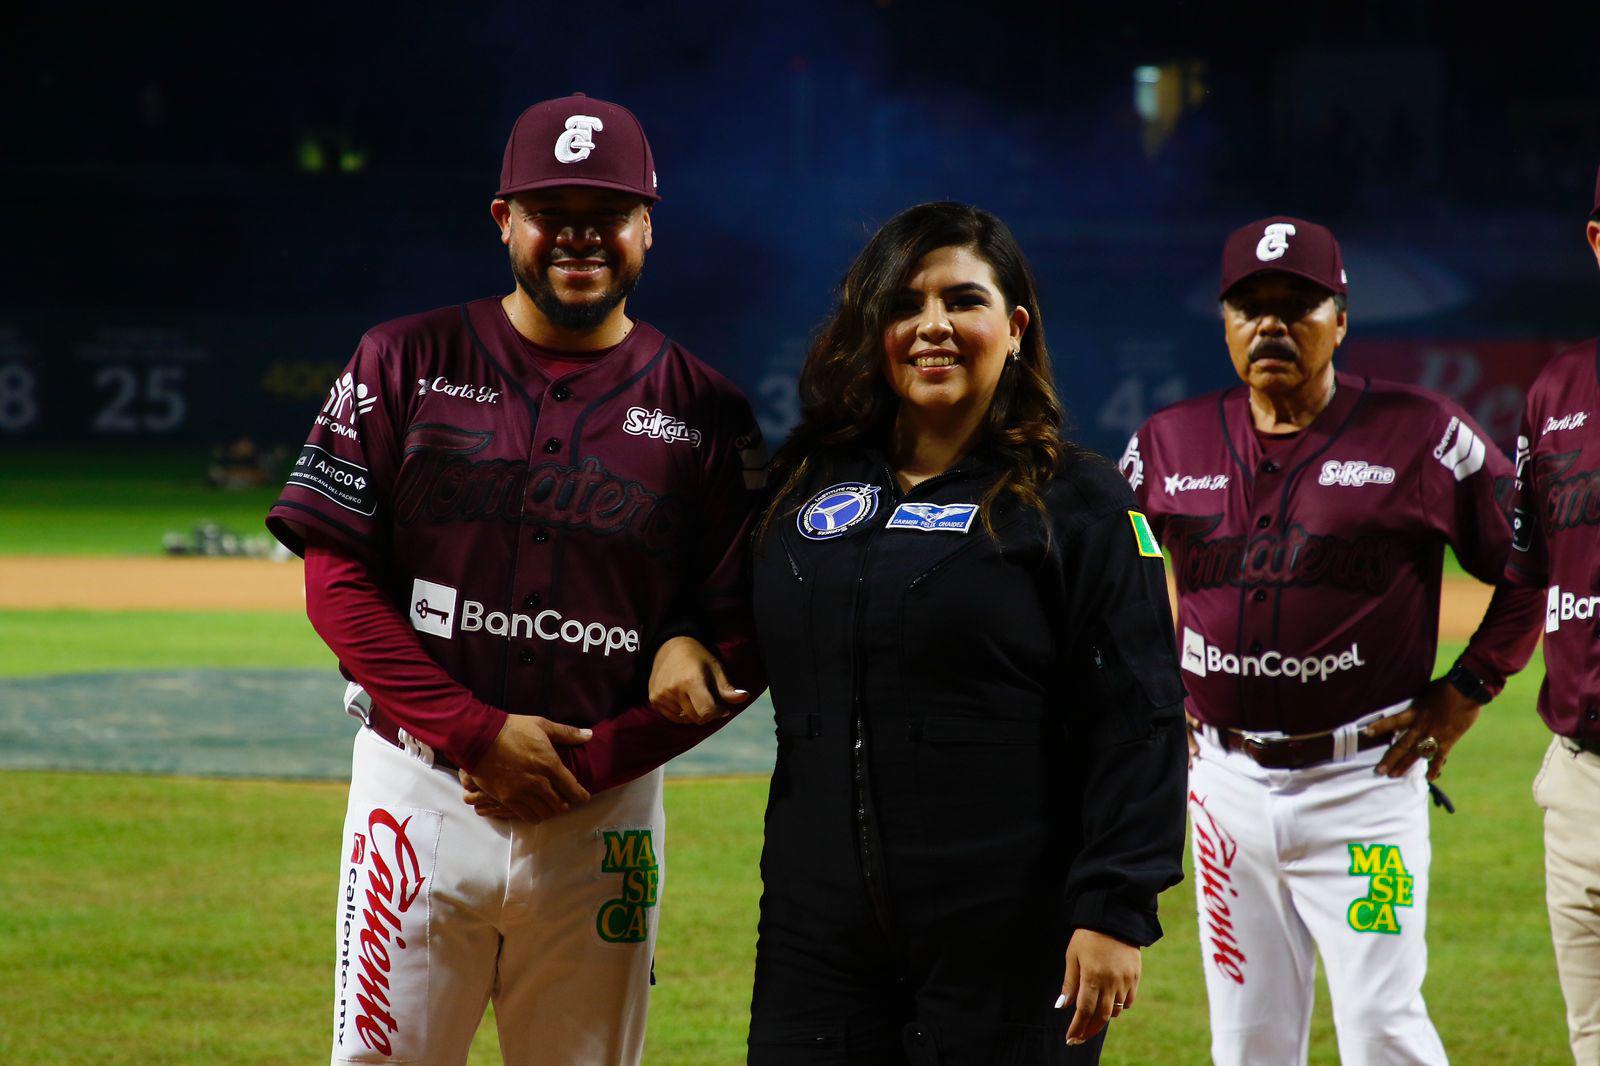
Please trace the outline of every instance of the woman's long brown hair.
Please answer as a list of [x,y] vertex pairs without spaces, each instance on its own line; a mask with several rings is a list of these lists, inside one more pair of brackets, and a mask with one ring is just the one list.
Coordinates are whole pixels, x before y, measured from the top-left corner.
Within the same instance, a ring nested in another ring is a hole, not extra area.
[[828,470],[835,457],[863,443],[886,444],[900,401],[885,379],[883,338],[895,299],[925,255],[943,247],[970,247],[991,267],[1009,309],[1023,306],[1030,316],[1017,359],[1007,359],[976,445],[995,459],[1002,473],[981,499],[980,519],[992,537],[992,511],[1005,493],[1044,513],[1042,494],[1072,445],[1062,438],[1062,410],[1055,389],[1034,278],[1024,255],[1008,228],[996,216],[973,206],[947,201],[918,204],[894,216],[875,233],[842,278],[837,306],[821,326],[809,350],[799,378],[802,419],[773,457],[770,483],[779,486],[758,527],[757,538],[764,537],[774,518],[815,469]]

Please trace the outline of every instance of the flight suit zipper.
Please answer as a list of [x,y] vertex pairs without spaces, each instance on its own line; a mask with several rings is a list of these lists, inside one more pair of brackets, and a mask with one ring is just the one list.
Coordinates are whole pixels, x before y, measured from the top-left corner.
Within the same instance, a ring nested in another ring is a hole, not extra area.
[[[882,860],[875,845],[877,834],[872,816],[870,794],[871,781],[868,760],[868,731],[864,703],[864,657],[862,651],[862,632],[868,566],[878,535],[883,531],[881,526],[868,534],[858,567],[852,617],[851,650],[852,674],[851,753],[852,804],[857,849],[862,871],[863,883],[872,911],[884,935],[893,943],[895,939],[886,896],[885,872],[881,867]],[[891,470],[883,463],[886,493],[897,493],[897,483]]]

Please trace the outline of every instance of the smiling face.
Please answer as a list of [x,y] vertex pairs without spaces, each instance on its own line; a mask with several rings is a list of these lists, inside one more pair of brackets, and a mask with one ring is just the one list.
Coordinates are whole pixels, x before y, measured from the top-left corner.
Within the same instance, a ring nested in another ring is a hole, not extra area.
[[517,194],[510,200],[495,199],[490,207],[509,252],[512,271],[517,283],[544,315],[559,329],[574,331],[594,329],[623,303],[637,282],[652,236],[649,207],[638,196],[605,189],[576,186],[561,186]]
[[1308,387],[1328,374],[1334,352],[1347,332],[1346,312],[1339,310],[1331,293],[1317,284],[1290,274],[1264,273],[1247,279],[1230,289],[1223,301],[1223,316],[1229,353],[1239,377],[1254,390],[1269,395],[1285,395]]
[[970,245],[932,250],[917,263],[903,289],[893,297],[883,339],[885,376],[905,407],[935,416],[986,412],[1008,356],[1017,346],[1029,320],[1026,308],[1009,306],[990,265]]

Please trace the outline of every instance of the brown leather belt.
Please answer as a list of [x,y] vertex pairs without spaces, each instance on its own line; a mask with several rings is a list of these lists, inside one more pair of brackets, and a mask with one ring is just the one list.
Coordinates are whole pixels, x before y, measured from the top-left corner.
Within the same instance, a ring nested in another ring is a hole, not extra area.
[[[1332,760],[1336,752],[1334,731],[1275,738],[1264,738],[1256,735],[1221,727],[1208,727],[1225,750],[1242,752],[1266,769],[1302,769]],[[1387,746],[1392,742],[1390,734],[1371,736],[1358,731],[1356,746],[1358,751]]]
[[[388,718],[379,707],[374,704],[371,708],[368,720],[368,725],[376,735],[415,758],[400,739],[398,725]],[[454,763],[435,749],[432,749],[432,768],[456,774],[458,769]]]

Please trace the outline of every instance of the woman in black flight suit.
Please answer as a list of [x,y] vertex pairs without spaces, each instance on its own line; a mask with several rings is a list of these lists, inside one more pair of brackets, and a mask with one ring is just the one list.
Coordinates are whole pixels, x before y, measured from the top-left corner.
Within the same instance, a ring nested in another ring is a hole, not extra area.
[[874,236],[846,274],[838,306],[811,349],[800,379],[804,419],[774,461],[775,498],[755,538],[755,606],[780,743],[766,816],[761,915],[749,1048],[751,1064],[1034,1064],[1097,1061],[1106,1021],[1133,1005],[1142,947],[1159,938],[1155,896],[1181,879],[1186,769],[1179,680],[1160,554],[1120,475],[1102,458],[1065,442],[1031,273],[1011,234],[993,215],[964,205],[933,202],[902,211]]

